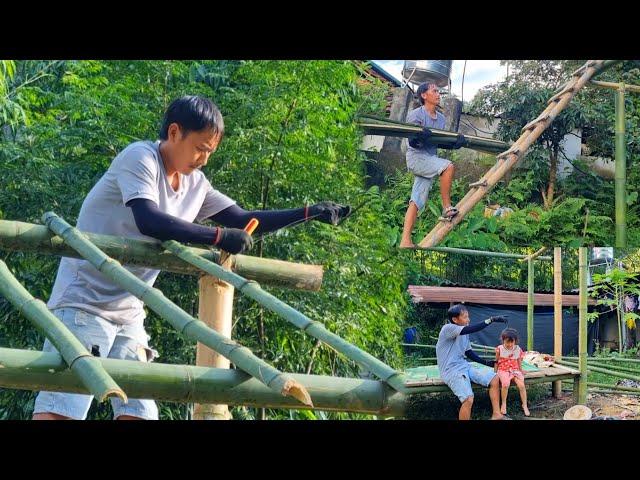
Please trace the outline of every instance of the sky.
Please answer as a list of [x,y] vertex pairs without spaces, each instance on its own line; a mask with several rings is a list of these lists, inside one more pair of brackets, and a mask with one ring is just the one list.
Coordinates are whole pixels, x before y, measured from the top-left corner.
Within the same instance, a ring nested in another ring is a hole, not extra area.
[[[506,77],[506,66],[500,66],[500,60],[467,60],[465,70],[465,60],[453,60],[451,76],[451,89],[453,94],[462,99],[467,102],[471,100],[478,90],[484,86],[501,81]],[[404,60],[372,60],[393,75],[400,79]],[[463,69],[464,71],[464,91],[462,91],[462,87]]]

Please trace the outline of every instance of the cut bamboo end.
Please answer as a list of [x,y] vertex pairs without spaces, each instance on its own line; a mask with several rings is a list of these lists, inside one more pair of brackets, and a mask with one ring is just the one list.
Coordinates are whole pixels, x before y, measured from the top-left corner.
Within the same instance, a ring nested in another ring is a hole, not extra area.
[[285,385],[282,390],[282,394],[286,396],[290,396],[296,399],[305,405],[313,408],[313,403],[309,394],[305,387],[297,382],[290,380]]
[[110,389],[106,391],[98,401],[100,403],[104,402],[106,399],[111,398],[117,398],[121,399],[126,405],[128,402],[128,398],[124,391],[120,389],[116,388],[112,389]]

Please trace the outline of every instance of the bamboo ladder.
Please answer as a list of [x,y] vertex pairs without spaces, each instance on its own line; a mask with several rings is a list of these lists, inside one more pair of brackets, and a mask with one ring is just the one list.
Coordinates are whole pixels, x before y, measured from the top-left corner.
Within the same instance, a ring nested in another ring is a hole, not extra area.
[[595,75],[619,61],[615,60],[589,60],[586,64],[577,69],[572,75],[571,79],[550,99],[546,108],[538,117],[523,127],[521,136],[510,148],[497,156],[497,163],[479,180],[469,185],[471,189],[456,206],[459,212],[452,220],[440,221],[435,226],[423,239],[418,245],[418,248],[432,247],[438,245],[451,230],[462,221],[473,208],[523,157],[528,148],[537,140],[542,133],[564,109],[579,90],[585,86]]

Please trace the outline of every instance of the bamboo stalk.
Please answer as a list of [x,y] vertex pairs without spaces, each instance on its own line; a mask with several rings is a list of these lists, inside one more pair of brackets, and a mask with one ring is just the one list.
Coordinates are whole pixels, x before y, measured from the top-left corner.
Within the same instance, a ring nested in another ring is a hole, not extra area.
[[616,234],[616,247],[623,248],[627,248],[626,212],[627,214],[626,191],[626,153],[625,130],[625,113],[624,84],[621,84],[621,88],[615,91],[615,113],[616,117],[615,124],[615,212]]
[[640,388],[626,387],[615,385],[607,384],[592,382],[588,382],[588,386],[591,386],[598,387],[627,392],[632,392],[639,393],[640,395]]
[[[480,256],[500,258],[522,259],[526,259],[528,255],[509,253],[487,251],[449,247],[418,247],[415,249],[448,253],[455,253],[473,256]],[[549,256],[539,256],[536,260],[549,261],[553,259]]]
[[640,391],[636,392],[621,391],[613,389],[606,389],[594,388],[596,389],[591,389],[591,392],[596,393],[614,394],[635,395],[640,395]]
[[371,355],[331,332],[320,322],[312,320],[306,316],[262,289],[258,283],[249,281],[234,273],[226,270],[214,263],[192,254],[179,243],[173,240],[164,242],[163,246],[183,260],[192,264],[207,273],[234,286],[240,292],[252,298],[265,307],[274,312],[306,333],[327,344],[350,359],[365,367],[379,378],[388,383],[399,391],[405,391],[404,380],[404,375],[390,367]]
[[[211,403],[272,408],[354,412],[396,416],[403,416],[409,396],[396,392],[381,381],[298,374],[291,374],[295,381],[303,385],[314,399],[313,405],[302,405],[295,398],[282,396],[241,370],[140,362],[102,358],[95,358],[102,366],[133,397],[185,403]],[[84,393],[88,391],[67,367],[61,357],[55,353],[0,348],[0,388],[59,391],[74,393]]]
[[527,260],[528,268],[528,279],[527,286],[528,284],[527,307],[527,350],[530,351],[534,350],[534,300],[535,296],[534,287],[534,259],[530,256]]
[[527,126],[518,140],[503,154],[498,155],[498,162],[480,179],[486,182],[486,187],[472,188],[456,206],[459,213],[450,221],[440,221],[423,239],[418,245],[422,247],[433,247],[440,243],[449,232],[464,219],[464,218],[473,208],[519,161],[524,155],[527,150],[539,137],[542,133],[564,109],[579,90],[599,71],[611,65],[604,61],[588,61],[579,78],[575,78],[570,81],[573,89],[567,92],[555,103],[550,103],[543,112],[544,115],[539,116],[535,125]]
[[34,298],[18,281],[11,273],[4,261],[0,260],[0,293],[44,335],[54,345],[74,374],[92,395],[96,397],[98,402],[102,402],[111,397],[118,397],[127,403],[127,395],[102,367],[96,358],[91,354],[71,331],[54,315],[50,312],[42,301]]
[[[369,121],[360,121],[357,125],[364,129],[365,134],[371,135],[392,136],[398,137],[411,138],[422,132],[422,127],[411,124],[398,124],[397,122]],[[495,154],[503,151],[508,148],[508,144],[497,140],[474,136],[464,135],[467,142],[464,148],[478,149]],[[434,145],[439,145],[452,144],[457,141],[458,133],[442,130],[430,128],[432,134],[427,143]]]
[[[235,272],[250,279],[269,285],[287,288],[317,291],[321,286],[323,273],[321,265],[308,265],[244,255],[234,255],[231,268]],[[200,271],[165,251],[158,242],[82,232],[90,241],[108,255],[126,265],[140,266],[191,275],[200,275]],[[65,244],[62,239],[48,230],[45,226],[15,221],[0,220],[0,249],[81,258],[77,252]],[[220,252],[206,249],[188,247],[192,253],[218,263]]]
[[[163,401],[209,403],[222,403],[230,405],[245,405],[257,407],[346,411],[401,416],[407,406],[409,395],[395,391],[383,382],[371,380],[296,374],[290,374],[311,392],[314,399],[314,406],[304,406],[291,397],[283,397],[244,372],[237,370],[140,362],[102,358],[97,358],[105,370],[125,388],[133,398],[150,398]],[[86,393],[86,390],[67,368],[59,354],[0,348],[0,387],[31,390],[67,391],[73,393]],[[421,387],[411,388],[409,394],[452,392],[445,383]],[[572,373],[545,377],[526,378],[524,383],[535,384],[574,378]],[[472,390],[486,392],[486,387],[472,383]]]
[[292,396],[304,404],[311,405],[311,400],[307,391],[290,376],[283,373],[257,357],[248,349],[208,327],[201,321],[194,318],[165,297],[161,291],[143,282],[121,266],[118,262],[110,258],[88,240],[76,229],[52,212],[43,214],[45,224],[109,279],[138,298],[187,338],[200,342],[229,359],[239,368],[256,378],[275,391],[283,395]]
[[[232,332],[232,322],[234,287],[211,276],[205,275],[199,279],[199,306],[198,317],[207,325],[226,337],[231,338]],[[193,419],[198,420],[225,420],[232,419],[227,404],[194,404]],[[212,350],[198,341],[196,348],[196,366],[202,366],[230,369],[230,363],[228,359]]]
[[[590,372],[602,373],[608,375],[619,378],[640,381],[640,375],[634,375],[626,373],[615,371],[607,368],[603,368],[589,365],[587,368]],[[572,362],[568,362],[565,360],[556,360],[556,362],[565,365],[576,368],[576,364]]]
[[[603,362],[618,361],[636,363],[640,362],[640,359],[636,359],[620,357],[621,358],[615,357],[602,357],[587,357],[587,361],[590,362],[594,361],[599,362]],[[567,359],[571,361],[577,361],[579,357],[575,356],[563,356],[562,359]]]
[[640,86],[626,84],[592,80],[590,83],[595,86],[596,86],[613,90],[618,90],[623,87],[624,89],[635,93],[640,93]]
[[[554,247],[554,358],[562,358],[562,273],[561,247]],[[554,382],[552,388],[554,397],[558,399],[561,395],[561,386],[560,382]]]
[[587,298],[588,294],[587,289],[588,263],[586,247],[579,247],[578,251],[579,259],[579,337],[578,349],[580,378],[577,387],[578,393],[577,404],[586,405],[587,385],[588,378],[587,363]]
[[631,368],[628,366],[623,366],[616,364],[611,365],[606,362],[598,362],[592,361],[594,362],[588,362],[588,366],[594,366],[604,368],[615,371],[630,373],[640,375],[640,370]]

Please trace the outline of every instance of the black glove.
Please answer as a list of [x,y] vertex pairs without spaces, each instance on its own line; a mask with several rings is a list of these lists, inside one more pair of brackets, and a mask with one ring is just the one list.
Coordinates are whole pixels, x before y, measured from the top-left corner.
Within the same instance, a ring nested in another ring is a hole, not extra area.
[[409,144],[412,148],[421,149],[427,146],[428,139],[432,136],[431,130],[425,127],[424,127],[421,132],[416,135],[416,137],[410,139]]
[[218,239],[214,245],[227,252],[233,254],[238,254],[243,252],[252,248],[253,243],[253,239],[248,233],[241,229],[233,228],[224,228],[218,227],[220,231]]
[[351,206],[345,206],[329,201],[324,201],[309,207],[308,212],[309,217],[320,221],[324,223],[329,223],[337,226],[339,222],[351,213]]
[[499,323],[507,323],[507,317],[505,316],[493,316],[486,320],[485,321],[485,322],[492,323],[494,322]]
[[458,149],[466,145],[467,141],[463,134],[458,134],[457,138],[455,143],[451,144],[440,144],[439,143],[438,148],[451,150],[454,149]]

